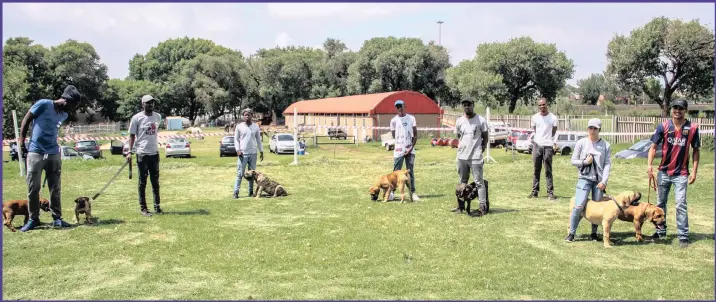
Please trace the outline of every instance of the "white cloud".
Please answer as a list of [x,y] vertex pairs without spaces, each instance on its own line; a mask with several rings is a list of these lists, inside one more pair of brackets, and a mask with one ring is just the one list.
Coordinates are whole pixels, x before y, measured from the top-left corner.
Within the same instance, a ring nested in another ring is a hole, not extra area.
[[280,47],[284,47],[295,44],[293,39],[286,32],[282,32],[277,35],[277,36],[275,40],[275,45]]
[[355,19],[386,16],[399,13],[404,13],[413,12],[420,9],[424,5],[410,4],[400,4],[394,3],[390,4],[366,3],[269,3],[266,6],[270,16],[280,19],[291,19],[298,20],[308,18],[319,18],[338,17]]

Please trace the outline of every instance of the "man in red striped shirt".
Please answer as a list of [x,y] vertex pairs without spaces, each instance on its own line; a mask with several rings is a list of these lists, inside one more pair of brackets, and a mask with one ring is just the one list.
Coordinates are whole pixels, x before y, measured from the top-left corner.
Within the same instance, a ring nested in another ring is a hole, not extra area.
[[[675,193],[677,234],[681,248],[689,246],[688,234],[687,191],[687,184],[693,184],[696,178],[699,161],[700,137],[698,125],[684,118],[689,103],[682,99],[672,101],[671,110],[672,119],[665,121],[658,125],[651,139],[653,143],[648,154],[648,173],[651,177],[654,172],[652,164],[656,153],[656,146],[663,141],[661,162],[658,168],[657,180],[658,192],[658,201],[657,206],[663,209],[666,215],[666,202],[673,183]],[[659,227],[652,238],[656,239],[666,238],[666,222],[664,225]],[[689,146],[693,151],[693,168],[690,174],[688,167],[689,161]]]

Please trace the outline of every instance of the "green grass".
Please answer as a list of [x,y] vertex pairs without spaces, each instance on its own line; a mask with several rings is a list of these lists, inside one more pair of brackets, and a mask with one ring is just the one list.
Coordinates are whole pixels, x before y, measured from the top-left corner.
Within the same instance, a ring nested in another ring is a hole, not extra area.
[[[574,193],[576,170],[563,155],[555,157],[554,167],[557,202],[527,199],[531,184],[532,165],[529,155],[520,154],[514,159],[502,150],[493,150],[492,155],[499,163],[485,166],[485,178],[490,180],[491,214],[478,219],[448,212],[455,205],[454,189],[457,179],[454,148],[428,146],[428,139],[419,142],[415,175],[420,201],[410,204],[370,202],[368,189],[378,175],[388,173],[392,167],[392,154],[378,144],[325,146],[308,149],[309,154],[299,157],[300,166],[290,166],[293,156],[268,154],[257,168],[284,185],[291,195],[278,199],[246,199],[247,184],[242,182],[241,200],[230,199],[236,170],[236,158],[218,158],[218,136],[192,141],[194,159],[160,159],[162,204],[167,214],[148,218],[138,215],[136,166],[134,178],[128,181],[126,170],[92,205],[100,224],[63,230],[42,229],[26,233],[13,233],[3,227],[3,299],[499,299],[714,299],[714,168],[712,155],[704,154],[697,183],[689,187],[688,201],[692,246],[681,250],[675,237],[673,192],[668,205],[669,238],[663,243],[636,243],[632,224],[618,221],[613,229],[614,249],[604,249],[601,242],[587,241],[590,226],[583,219],[578,230],[578,241],[571,244],[563,242],[568,225],[568,200]],[[106,160],[64,162],[62,175],[64,218],[71,222],[74,197],[94,195],[121,165],[122,157],[106,153]],[[640,190],[646,195],[645,161],[615,161],[608,191],[613,194],[626,190]],[[4,165],[3,192],[4,200],[25,198],[26,186],[14,161]],[[651,236],[655,227],[646,224],[644,233]],[[50,215],[43,212],[40,218],[47,224]],[[151,188],[146,192],[151,205]]]

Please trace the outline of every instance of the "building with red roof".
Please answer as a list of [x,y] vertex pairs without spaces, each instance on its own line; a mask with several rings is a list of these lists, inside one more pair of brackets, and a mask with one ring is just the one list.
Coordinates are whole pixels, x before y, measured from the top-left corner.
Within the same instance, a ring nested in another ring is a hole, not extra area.
[[[397,113],[394,103],[398,100],[404,100],[406,112],[416,117],[417,127],[424,127],[439,128],[442,111],[435,101],[421,93],[413,91],[397,91],[390,92],[300,101],[292,104],[283,112],[287,126],[292,127],[294,122],[294,108],[297,109],[297,125],[314,126],[323,128],[333,126],[347,126],[346,132],[350,137],[355,134],[362,135],[360,128],[367,127],[366,135],[374,139],[382,133],[390,131],[386,129],[370,129],[374,127],[389,127],[390,121]],[[353,128],[354,126],[359,128],[357,134]]]

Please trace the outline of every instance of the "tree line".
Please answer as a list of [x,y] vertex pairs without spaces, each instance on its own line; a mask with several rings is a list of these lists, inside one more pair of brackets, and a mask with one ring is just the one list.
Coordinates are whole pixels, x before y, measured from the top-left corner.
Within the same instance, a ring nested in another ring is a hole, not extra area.
[[586,104],[595,104],[600,95],[611,100],[645,98],[660,105],[665,113],[675,94],[696,98],[713,97],[714,67],[714,32],[696,20],[687,22],[659,17],[626,35],[615,35],[604,51],[609,63],[603,74],[594,74],[577,82],[579,88],[565,84],[574,75],[574,62],[555,45],[536,42],[529,37],[517,37],[504,42],[491,42],[478,45],[474,57],[451,66],[447,48],[415,38],[378,37],[365,41],[359,51],[350,51],[341,40],[328,38],[321,49],[293,46],[259,50],[248,56],[205,39],[185,37],[163,41],[144,54],[136,54],[129,62],[129,75],[124,79],[109,79],[106,67],[91,44],[72,40],[50,48],[34,43],[29,37],[13,37],[6,40],[3,52],[3,97],[4,137],[13,137],[11,110],[25,112],[37,99],[58,97],[66,85],[74,84],[83,94],[79,112],[91,109],[101,114],[100,118],[115,121],[126,121],[139,110],[139,98],[148,93],[161,100],[156,110],[165,115],[179,115],[192,120],[201,115],[209,115],[211,119],[248,107],[277,116],[294,101],[399,90],[416,90],[447,106],[455,106],[462,97],[472,97],[485,106],[504,107],[512,114],[518,104],[531,104],[541,96],[551,102],[579,93]]

